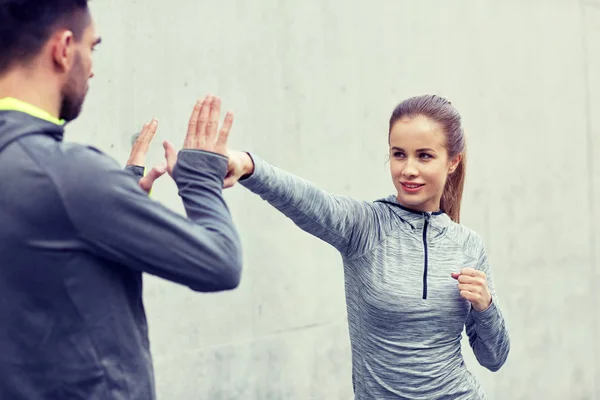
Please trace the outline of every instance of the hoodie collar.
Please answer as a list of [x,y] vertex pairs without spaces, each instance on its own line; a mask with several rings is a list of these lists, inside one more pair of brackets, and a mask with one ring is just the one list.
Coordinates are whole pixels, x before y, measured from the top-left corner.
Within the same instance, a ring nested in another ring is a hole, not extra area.
[[40,116],[33,116],[30,112],[24,111],[18,105],[19,110],[14,110],[14,105],[18,103],[1,99],[2,103],[0,103],[0,152],[12,142],[28,135],[46,135],[58,141],[63,141],[64,130],[63,126],[50,121],[43,115],[38,112],[40,110],[31,109],[27,109]]
[[432,212],[426,212],[414,210],[404,206],[399,203],[395,195],[391,195],[382,199],[376,200],[376,202],[384,203],[397,215],[403,220],[408,223],[414,228],[422,228],[426,219],[432,227],[441,229],[445,228],[453,222],[448,215],[442,211]]
[[52,123],[56,125],[63,126],[65,121],[54,117],[44,110],[33,105],[9,96],[4,98],[0,98],[0,111],[17,111],[25,113],[29,115]]

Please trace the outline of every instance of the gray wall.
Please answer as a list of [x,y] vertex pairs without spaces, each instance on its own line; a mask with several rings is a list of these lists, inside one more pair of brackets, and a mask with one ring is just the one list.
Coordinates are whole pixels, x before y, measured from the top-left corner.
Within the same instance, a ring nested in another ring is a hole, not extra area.
[[[224,106],[237,112],[231,146],[254,151],[273,163],[312,181],[327,191],[374,200],[394,192],[385,162],[387,118],[395,105],[405,97],[432,92],[447,97],[462,113],[468,135],[469,155],[463,222],[484,236],[512,340],[512,351],[504,368],[494,375],[478,366],[468,345],[463,349],[469,367],[480,379],[491,399],[600,399],[600,299],[596,283],[599,277],[600,197],[600,1],[548,0],[419,0],[359,2],[306,0],[300,1],[133,1],[102,0],[91,3],[104,41],[95,57],[95,76],[83,117],[68,128],[68,139],[95,144],[124,163],[129,152],[130,136],[154,115],[160,119],[159,137],[150,154],[152,164],[161,161],[161,138],[181,143],[194,99],[210,91],[223,97]],[[306,234],[247,190],[237,187],[225,193],[244,241],[245,267],[241,287],[230,293],[202,294],[147,276],[145,295],[160,399],[351,399],[350,361],[340,256],[327,245]],[[173,183],[166,178],[155,189],[155,198],[182,211]]]

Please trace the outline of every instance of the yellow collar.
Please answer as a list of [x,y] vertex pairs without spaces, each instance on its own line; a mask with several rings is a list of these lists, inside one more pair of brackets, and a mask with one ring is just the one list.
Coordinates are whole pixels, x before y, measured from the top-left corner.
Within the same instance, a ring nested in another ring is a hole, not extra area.
[[15,111],[19,111],[28,114],[32,116],[55,124],[60,126],[64,125],[65,121],[64,120],[60,120],[54,117],[47,112],[35,106],[12,97],[6,97],[4,98],[0,98],[0,110],[9,111],[7,110]]

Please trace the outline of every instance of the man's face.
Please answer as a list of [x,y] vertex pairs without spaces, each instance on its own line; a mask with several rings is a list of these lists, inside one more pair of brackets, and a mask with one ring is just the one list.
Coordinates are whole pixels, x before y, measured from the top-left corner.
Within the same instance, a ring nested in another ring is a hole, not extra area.
[[92,54],[95,47],[101,41],[96,34],[95,25],[90,16],[90,21],[79,41],[74,42],[75,51],[71,69],[68,71],[66,79],[61,91],[62,97],[62,101],[59,118],[68,122],[74,120],[80,113],[89,87],[88,80],[94,76],[92,69]]

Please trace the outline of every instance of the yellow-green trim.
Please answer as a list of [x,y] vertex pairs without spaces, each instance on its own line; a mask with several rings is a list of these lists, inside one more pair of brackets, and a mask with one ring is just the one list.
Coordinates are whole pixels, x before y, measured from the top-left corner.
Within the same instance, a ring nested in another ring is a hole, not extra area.
[[17,111],[21,112],[26,113],[32,116],[55,124],[60,126],[64,125],[65,121],[54,117],[47,112],[35,106],[12,97],[7,97],[3,98],[0,98],[0,110],[9,111]]

